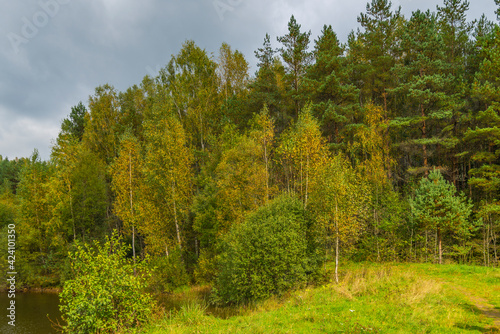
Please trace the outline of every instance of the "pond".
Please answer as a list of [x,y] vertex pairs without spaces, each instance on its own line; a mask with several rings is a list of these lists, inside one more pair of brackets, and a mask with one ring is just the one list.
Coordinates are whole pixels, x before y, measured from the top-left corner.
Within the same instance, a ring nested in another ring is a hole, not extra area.
[[0,292],[0,313],[1,317],[0,328],[0,333],[5,334],[46,334],[59,333],[56,329],[52,328],[51,320],[55,322],[60,321],[59,302],[58,294],[53,293],[25,293],[17,292],[15,299],[15,309],[16,315],[15,328],[8,324],[9,318],[7,318],[10,300],[6,292]]

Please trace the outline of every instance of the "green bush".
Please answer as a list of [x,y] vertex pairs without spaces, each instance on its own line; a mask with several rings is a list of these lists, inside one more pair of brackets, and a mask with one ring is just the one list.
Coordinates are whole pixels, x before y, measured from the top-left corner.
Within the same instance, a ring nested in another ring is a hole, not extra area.
[[171,252],[169,256],[158,256],[150,260],[150,267],[154,268],[149,283],[149,288],[152,292],[157,293],[170,292],[179,287],[189,284],[190,278],[184,265],[180,251],[176,250]]
[[316,250],[315,244],[310,232],[312,224],[301,202],[293,197],[283,195],[250,215],[243,223],[234,225],[230,231],[226,240],[226,250],[221,257],[221,270],[217,279],[214,291],[216,301],[228,303],[240,303],[252,300],[266,298],[272,295],[279,295],[290,289],[303,285],[311,276],[319,271],[320,263]]
[[196,267],[194,271],[194,278],[198,284],[212,283],[217,276],[217,265],[219,257],[215,252],[205,249],[200,250],[200,257],[198,258],[198,262]]
[[150,274],[142,265],[138,265],[136,269],[137,275],[134,275],[134,268],[132,262],[124,258],[127,250],[118,236],[114,235],[102,244],[97,242],[92,245],[85,245],[77,244],[75,252],[70,252],[71,267],[73,272],[73,278],[65,282],[63,290],[60,296],[61,303],[60,308],[64,319],[67,323],[63,330],[70,333],[114,333],[118,331],[125,332],[140,325],[148,320],[152,313],[154,304],[151,296],[143,292],[146,280]]

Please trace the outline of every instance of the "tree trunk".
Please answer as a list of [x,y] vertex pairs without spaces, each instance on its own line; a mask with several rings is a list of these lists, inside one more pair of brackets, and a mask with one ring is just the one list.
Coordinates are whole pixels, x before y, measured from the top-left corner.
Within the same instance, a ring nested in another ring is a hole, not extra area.
[[306,164],[306,176],[305,193],[304,208],[307,209],[308,200],[309,182],[309,152],[307,153]]
[[483,257],[484,265],[487,266],[486,249],[486,240],[487,240],[486,236],[487,230],[486,231],[486,226],[484,226],[483,231]]
[[130,193],[129,191],[130,205],[131,216],[132,232],[132,249],[133,253],[134,271],[134,277],[136,274],[136,261],[135,242],[135,233],[134,218],[133,203],[133,199],[132,178],[132,163],[131,158],[132,158],[131,154],[132,154],[130,150],[129,151],[129,185]]
[[428,260],[428,232],[426,229],[425,234],[425,262],[429,261]]
[[74,236],[74,239],[72,240],[76,240],[76,229],[74,213],[73,209],[72,198],[71,184],[69,183],[69,179],[68,182],[68,187],[70,203],[70,208],[72,220],[72,224]]
[[264,154],[266,173],[266,194],[265,203],[268,203],[270,197],[269,192],[269,166],[267,150],[267,140],[264,140]]
[[437,231],[438,244],[439,258],[439,263],[441,266],[442,262],[442,248],[441,231],[439,227],[438,226]]
[[135,242],[135,229],[133,224],[132,226],[132,247],[133,255],[134,269],[133,267],[134,272],[134,276],[136,276],[136,259]]
[[[423,161],[425,169],[425,176],[429,175],[428,174],[428,169],[427,171],[428,163],[428,159],[427,146],[425,143],[422,148],[423,148],[423,157],[424,161]],[[426,124],[425,120],[423,120],[422,131],[422,139],[426,139],[426,134],[427,136],[426,129]],[[424,108],[422,104],[420,105],[421,109],[421,115],[424,119],[425,115]]]
[[[413,235],[414,231],[412,227],[410,237],[410,262],[412,257],[413,239]],[[415,255],[415,263],[416,261],[416,253]]]
[[172,184],[172,199],[173,205],[174,219],[176,231],[176,235],[178,243],[179,250],[182,250],[181,243],[180,231],[177,214],[177,210],[175,196],[175,188],[173,182]]
[[490,229],[493,243],[494,255],[494,260],[495,266],[498,262],[497,248],[496,241],[496,234],[493,229],[493,228]]
[[335,263],[335,277],[336,283],[339,283],[338,275],[339,259],[339,237],[338,218],[338,205],[336,200],[335,205],[336,212],[335,216],[335,220],[336,240],[336,244]]
[[490,220],[489,218],[488,221],[486,235],[486,250],[487,262],[487,266],[489,267],[491,263],[490,262],[490,235],[489,237],[491,227]]

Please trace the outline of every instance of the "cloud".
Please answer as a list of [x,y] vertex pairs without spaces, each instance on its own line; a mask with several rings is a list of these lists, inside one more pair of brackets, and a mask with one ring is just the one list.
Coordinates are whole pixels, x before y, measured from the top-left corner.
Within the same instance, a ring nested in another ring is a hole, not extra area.
[[[45,160],[49,158],[51,140],[57,136],[61,120],[69,114],[71,106],[81,101],[87,102],[95,87],[107,83],[122,91],[131,85],[140,83],[144,75],[153,73],[167,64],[172,54],[178,53],[185,39],[192,39],[215,57],[222,42],[226,42],[246,56],[254,72],[256,68],[255,50],[261,46],[266,33],[271,34],[273,46],[278,47],[276,37],[285,34],[290,16],[294,14],[303,31],[312,30],[312,40],[316,39],[324,24],[331,24],[341,40],[345,42],[350,31],[357,28],[357,15],[365,10],[367,0],[336,1],[326,0],[279,0],[270,2],[262,0],[90,0],[86,1],[66,0],[33,0],[13,1],[1,0],[0,20],[0,154],[4,156],[28,156],[36,146]],[[427,7],[434,10],[438,0],[392,0],[395,5],[401,4],[407,17],[415,7]],[[494,4],[491,0],[471,1],[471,10],[476,18],[485,10],[493,18]],[[17,45],[12,43],[13,34],[23,38],[23,42]],[[31,24],[35,29],[28,35],[22,33],[30,32]],[[220,5],[225,6],[221,16]]]
[[57,135],[59,127],[50,119],[47,120],[43,119],[38,120],[31,117],[19,116],[12,112],[0,107],[0,119],[2,119],[2,123],[0,123],[0,154],[5,158],[13,159],[17,157],[29,157],[33,152],[34,148],[38,148],[42,156],[47,159],[50,154],[50,148],[52,144],[50,139]]

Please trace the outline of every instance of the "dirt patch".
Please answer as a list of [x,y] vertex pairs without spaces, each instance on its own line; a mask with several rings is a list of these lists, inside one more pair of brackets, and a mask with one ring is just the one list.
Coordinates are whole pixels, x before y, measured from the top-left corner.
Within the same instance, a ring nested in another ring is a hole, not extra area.
[[494,323],[494,326],[500,329],[500,311],[493,306],[494,305],[489,304],[487,300],[480,297],[469,295],[469,298],[474,304],[483,314],[484,315],[492,319]]
[[483,315],[493,320],[494,328],[496,329],[500,329],[500,310],[497,309],[484,298],[475,295],[463,287],[455,286],[455,288],[461,292],[466,296],[467,296],[471,303],[480,310]]

